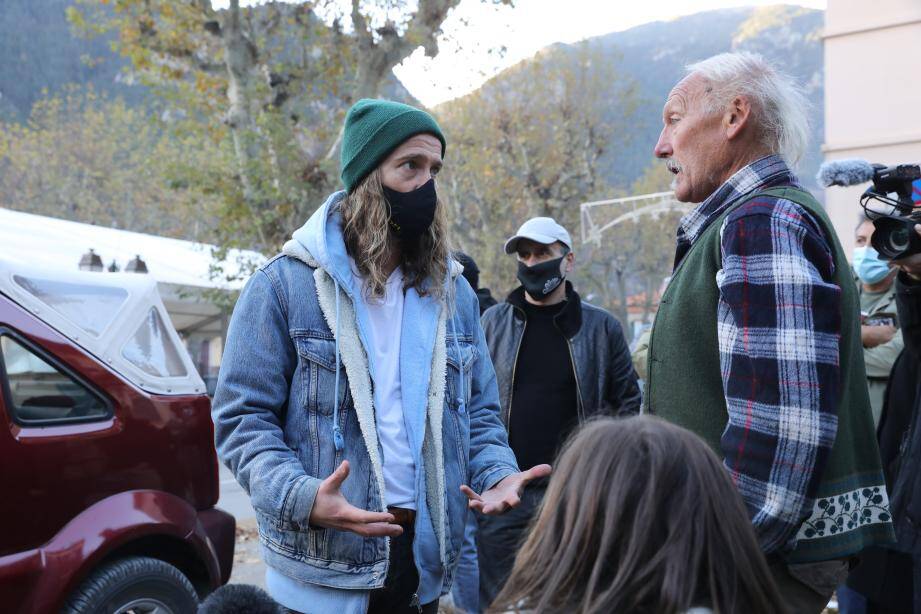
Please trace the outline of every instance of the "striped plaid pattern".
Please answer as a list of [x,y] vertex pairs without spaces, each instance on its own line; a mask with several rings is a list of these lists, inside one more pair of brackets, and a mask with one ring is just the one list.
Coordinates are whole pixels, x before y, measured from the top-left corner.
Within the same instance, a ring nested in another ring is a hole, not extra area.
[[[721,372],[730,420],[720,442],[725,464],[747,505],[760,545],[766,553],[793,546],[798,528],[813,506],[814,498],[836,435],[839,386],[839,335],[841,327],[841,291],[833,282],[834,268],[832,251],[817,223],[801,206],[781,198],[759,197],[738,207],[725,218],[721,231],[722,267],[715,280],[719,288],[718,333]],[[677,264],[712,221],[743,195],[776,186],[799,185],[781,157],[767,156],[738,171],[711,196],[683,218],[678,233]]]

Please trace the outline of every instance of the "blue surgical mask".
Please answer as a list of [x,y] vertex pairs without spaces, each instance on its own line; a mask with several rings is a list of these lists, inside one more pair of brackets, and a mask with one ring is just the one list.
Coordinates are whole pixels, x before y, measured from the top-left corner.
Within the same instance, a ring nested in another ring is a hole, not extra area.
[[890,263],[880,259],[877,251],[870,246],[856,247],[853,253],[853,265],[856,273],[860,280],[867,284],[874,284],[883,280],[891,271]]

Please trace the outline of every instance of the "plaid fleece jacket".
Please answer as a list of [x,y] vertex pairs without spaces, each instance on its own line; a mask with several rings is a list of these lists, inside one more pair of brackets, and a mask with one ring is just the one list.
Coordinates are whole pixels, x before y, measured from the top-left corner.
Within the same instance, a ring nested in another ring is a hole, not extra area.
[[[718,318],[719,355],[729,421],[720,441],[725,463],[748,508],[761,547],[766,554],[792,544],[799,526],[813,506],[813,499],[836,436],[839,387],[839,341],[841,325],[841,291],[833,282],[834,268],[832,251],[815,219],[799,205],[781,198],[759,197],[738,207],[727,216],[720,231],[722,266],[715,279],[719,289]],[[745,194],[772,187],[800,185],[780,156],[767,156],[743,168],[682,219],[678,232],[675,267],[705,230],[733,202]]]

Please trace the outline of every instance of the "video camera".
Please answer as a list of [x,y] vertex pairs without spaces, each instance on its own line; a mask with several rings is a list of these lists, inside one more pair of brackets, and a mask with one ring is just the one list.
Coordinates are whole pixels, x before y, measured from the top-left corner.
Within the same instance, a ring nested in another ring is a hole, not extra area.
[[[860,203],[869,218],[873,220],[875,229],[871,242],[875,250],[886,260],[901,259],[921,252],[921,237],[914,230],[915,225],[921,223],[921,202],[915,201],[915,195],[921,199],[921,188],[913,184],[921,179],[921,166],[914,164],[902,164],[894,166],[887,166],[854,159],[834,161],[821,165],[817,178],[823,186],[839,185],[846,186],[873,181],[860,198]],[[879,210],[871,201],[879,202],[892,208],[885,212]]]

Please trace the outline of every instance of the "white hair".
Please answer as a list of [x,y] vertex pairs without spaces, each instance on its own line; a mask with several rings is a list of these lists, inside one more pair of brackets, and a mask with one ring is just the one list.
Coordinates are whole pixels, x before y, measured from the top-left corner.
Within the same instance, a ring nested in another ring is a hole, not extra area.
[[789,164],[794,165],[802,158],[808,143],[809,133],[809,103],[799,86],[789,77],[777,71],[761,55],[745,52],[719,54],[685,67],[688,74],[698,74],[708,81],[709,112],[722,113],[735,97],[744,96],[752,106],[754,112],[752,116],[759,130],[762,144],[772,152],[781,155]]

